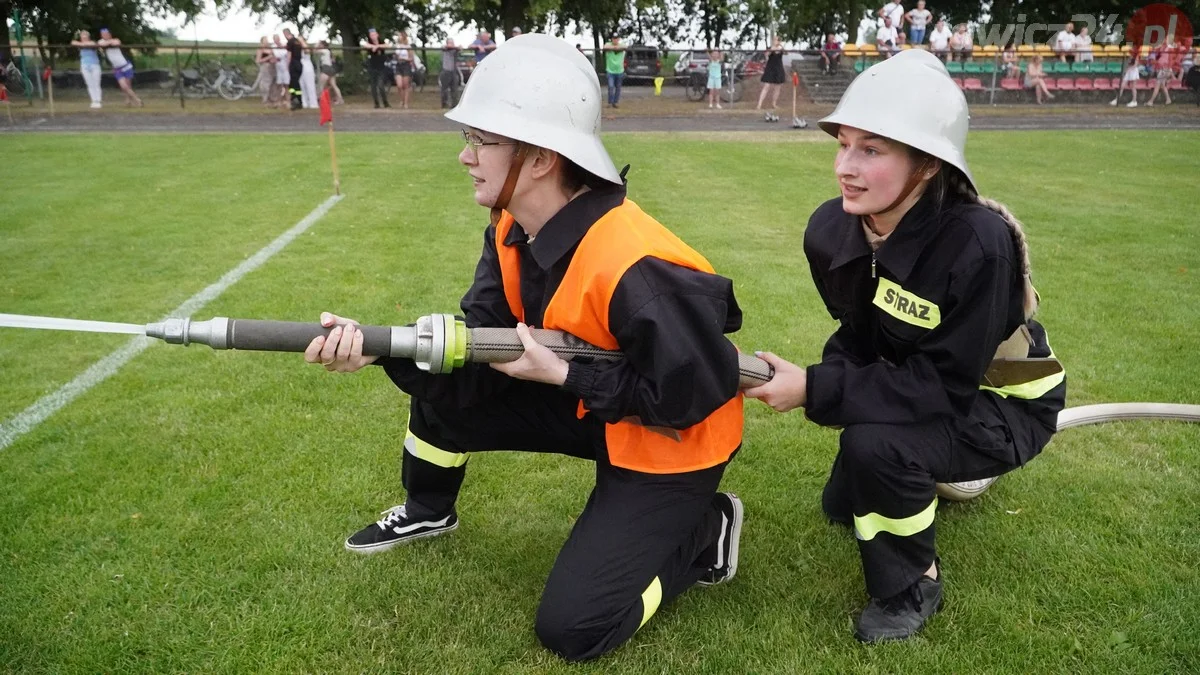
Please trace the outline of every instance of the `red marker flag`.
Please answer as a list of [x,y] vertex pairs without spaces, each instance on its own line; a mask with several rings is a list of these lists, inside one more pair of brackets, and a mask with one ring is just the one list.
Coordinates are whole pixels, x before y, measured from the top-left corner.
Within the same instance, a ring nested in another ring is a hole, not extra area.
[[6,89],[3,84],[0,84],[0,101],[8,101],[8,94]]
[[320,125],[322,126],[333,121],[332,109],[329,91],[327,88],[321,95],[319,100],[320,116]]
[[794,72],[792,74],[792,83],[794,87],[798,87],[799,85],[799,78],[798,73]]

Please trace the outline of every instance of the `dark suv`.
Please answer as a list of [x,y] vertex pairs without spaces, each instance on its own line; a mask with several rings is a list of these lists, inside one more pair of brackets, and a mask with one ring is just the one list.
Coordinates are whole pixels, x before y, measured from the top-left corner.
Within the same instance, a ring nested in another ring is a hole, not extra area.
[[[650,80],[660,75],[662,64],[659,51],[656,47],[641,45],[632,45],[627,47],[624,53],[625,77],[626,81],[633,80]],[[606,60],[607,52],[601,51],[596,60],[597,73],[603,78],[606,73]]]

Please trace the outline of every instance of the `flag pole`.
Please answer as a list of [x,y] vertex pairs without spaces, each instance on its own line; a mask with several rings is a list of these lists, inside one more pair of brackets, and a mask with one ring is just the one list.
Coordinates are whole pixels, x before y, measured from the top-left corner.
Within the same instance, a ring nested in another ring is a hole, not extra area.
[[340,182],[337,162],[334,129],[334,124],[332,120],[328,123],[329,131],[329,139],[331,155],[331,162],[335,195],[340,195]]

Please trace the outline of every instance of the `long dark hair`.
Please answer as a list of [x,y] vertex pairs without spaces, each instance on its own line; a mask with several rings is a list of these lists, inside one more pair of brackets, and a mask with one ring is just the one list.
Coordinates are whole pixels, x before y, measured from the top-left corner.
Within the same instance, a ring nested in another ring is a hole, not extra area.
[[[978,204],[994,212],[1004,220],[1010,231],[1021,267],[1024,290],[1023,304],[1025,319],[1029,320],[1035,315],[1038,305],[1038,296],[1031,282],[1031,266],[1028,244],[1023,225],[1008,208],[1005,204],[992,199],[980,196],[962,171],[942,160],[940,169],[926,186],[926,193],[934,199],[935,211],[940,215],[946,210],[960,204]],[[922,161],[930,162],[938,160],[924,153],[914,152],[918,166]]]

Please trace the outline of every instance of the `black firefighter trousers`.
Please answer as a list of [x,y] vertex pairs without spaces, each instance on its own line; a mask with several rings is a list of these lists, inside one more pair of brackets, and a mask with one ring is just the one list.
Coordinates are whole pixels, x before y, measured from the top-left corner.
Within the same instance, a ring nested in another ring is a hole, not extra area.
[[935,561],[935,482],[959,482],[998,476],[1021,466],[1038,454],[1050,439],[1052,432],[1022,410],[1020,405],[989,392],[981,392],[968,416],[963,419],[942,419],[920,424],[849,424],[840,435],[840,446],[821,500],[824,512],[833,521],[852,526],[860,551],[867,591],[873,598],[890,598],[914,584]]
[[465,475],[467,452],[510,450],[557,453],[594,461],[597,482],[550,572],[536,616],[535,632],[544,646],[567,660],[588,660],[604,654],[624,643],[663,605],[696,583],[716,559],[715,543],[720,535],[721,514],[712,502],[727,463],[699,471],[676,474],[649,474],[616,467],[608,462],[603,423],[589,415],[581,420],[576,417],[577,399],[551,386],[519,381],[504,395],[465,409],[413,398],[403,459],[402,481],[407,493],[406,507],[409,518],[442,518],[452,510]]

